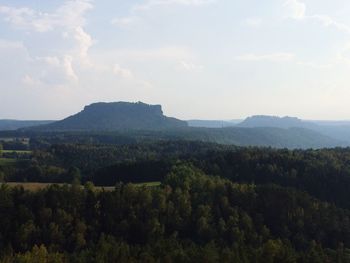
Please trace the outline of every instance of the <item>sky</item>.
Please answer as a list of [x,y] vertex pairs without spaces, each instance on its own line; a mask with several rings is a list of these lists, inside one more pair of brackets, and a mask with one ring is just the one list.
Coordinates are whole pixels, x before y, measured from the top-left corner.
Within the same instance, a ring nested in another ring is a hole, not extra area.
[[307,119],[350,120],[350,4],[349,0],[136,0],[0,0],[0,119],[61,119],[80,111],[87,104],[103,101],[141,101],[151,104],[161,104],[166,115],[184,119],[236,119],[258,114],[284,116],[294,116]]

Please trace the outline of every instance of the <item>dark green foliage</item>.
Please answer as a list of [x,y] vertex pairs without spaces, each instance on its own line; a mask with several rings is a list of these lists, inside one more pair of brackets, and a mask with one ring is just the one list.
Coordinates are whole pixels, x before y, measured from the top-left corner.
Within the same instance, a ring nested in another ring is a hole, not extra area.
[[136,145],[142,143],[157,143],[163,141],[176,141],[180,140],[189,141],[198,141],[223,144],[224,145],[249,146],[262,146],[278,148],[301,149],[318,148],[342,146],[349,146],[349,143],[328,136],[312,130],[301,128],[292,128],[286,129],[270,127],[245,128],[239,127],[217,128],[174,127],[170,128],[168,127],[149,129],[142,129],[141,126],[137,129],[118,129],[113,131],[109,129],[93,130],[58,131],[50,131],[31,129],[22,130],[10,132],[0,132],[0,137],[14,137],[25,136],[31,138],[30,149],[43,149],[49,147],[53,144],[98,144],[121,145],[132,144]]
[[171,142],[148,143],[116,146],[90,145],[55,145],[44,151],[34,151],[31,162],[18,162],[15,167],[4,167],[0,168],[5,173],[4,180],[13,181],[71,183],[73,178],[69,170],[73,166],[80,170],[81,182],[92,181],[97,185],[112,186],[119,182],[132,182],[137,183],[155,181],[162,181],[172,165],[181,162],[191,163],[209,174],[224,177],[236,182],[263,184],[272,183],[305,191],[322,200],[334,203],[343,208],[350,208],[348,193],[350,186],[350,149],[296,150],[277,150],[265,148],[241,148],[195,142],[177,141]]
[[24,151],[29,149],[29,145],[17,140],[13,141],[3,141],[2,143],[4,151],[5,150],[24,150]]
[[348,146],[348,144],[311,130],[300,128],[295,128],[285,129],[268,127],[248,128],[233,127],[227,128],[201,128],[185,127],[183,128],[177,128],[157,130],[136,130],[108,132],[62,132],[46,133],[26,132],[26,134],[31,135],[33,147],[45,147],[45,142],[49,144],[60,143],[106,144],[137,144],[146,142],[173,141],[183,140],[190,141],[198,141],[216,143],[226,145],[249,146],[267,146],[277,148],[301,149],[330,147],[343,146]]
[[170,161],[154,161],[141,161],[137,162],[123,163],[104,168],[97,170],[88,180],[95,182],[93,183],[100,186],[113,185],[119,182],[130,183],[128,182],[137,183],[152,182],[159,181],[163,181],[165,176],[167,175],[171,167],[174,162]]
[[[3,260],[14,260],[18,262],[195,262],[348,262],[350,241],[350,212],[317,200],[304,193],[276,186],[258,186],[246,184],[235,184],[227,180],[208,176],[190,165],[174,166],[160,188],[136,187],[132,185],[118,184],[113,192],[96,192],[90,184],[83,189],[66,186],[62,187],[54,186],[38,192],[26,192],[19,188],[9,189],[4,186],[0,188],[0,250]],[[36,261],[40,258],[45,261]]]
[[322,200],[334,203],[345,208],[350,208],[349,194],[350,184],[350,148],[344,149],[340,148],[334,149],[310,150],[304,151],[298,150],[292,151],[284,150],[262,149],[255,148],[247,149],[242,148],[235,151],[229,151],[218,153],[210,153],[205,157],[200,160],[196,161],[197,165],[210,174],[216,174],[234,181],[261,184],[268,184],[272,183],[284,186],[292,187],[304,191]]
[[[258,262],[350,262],[350,149],[294,150],[263,148],[244,148],[199,142],[179,141],[161,141],[156,143],[146,142],[137,144],[112,145],[108,144],[56,144],[34,151],[30,160],[17,162],[10,166],[0,166],[0,180],[14,181],[70,183],[63,186],[53,185],[46,189],[30,192],[0,184],[0,262]],[[115,191],[96,190],[90,180],[96,185],[115,185]],[[161,180],[161,185],[151,187],[129,184]]]

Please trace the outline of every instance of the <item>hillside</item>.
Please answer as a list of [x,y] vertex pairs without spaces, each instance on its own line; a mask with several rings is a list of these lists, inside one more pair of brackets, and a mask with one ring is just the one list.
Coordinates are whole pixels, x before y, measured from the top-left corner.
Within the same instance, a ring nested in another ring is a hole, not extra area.
[[[342,146],[348,146],[348,143],[318,131],[305,128],[302,126],[318,127],[318,125],[302,121],[296,118],[287,117],[283,118],[263,116],[255,116],[247,119],[237,126],[217,128],[192,127],[188,126],[187,122],[164,116],[161,105],[150,105],[142,103],[114,102],[116,103],[96,103],[85,107],[82,111],[63,120],[46,125],[20,130],[22,137],[25,130],[30,138],[36,137],[35,133],[41,133],[50,132],[65,133],[64,142],[83,142],[87,140],[96,143],[115,143],[119,144],[138,143],[144,141],[175,140],[189,140],[241,146],[266,146],[278,148],[318,148]],[[45,141],[57,140],[58,143],[61,137],[49,134]],[[215,127],[216,122],[210,122]]]
[[[350,262],[350,200],[349,196],[350,178],[350,149],[297,150],[293,151],[262,148],[226,147],[218,145],[194,142],[164,142],[114,146],[84,144],[58,144],[33,152],[34,158],[26,164],[13,162],[11,169],[0,166],[2,177],[8,184],[0,184],[1,207],[0,212],[0,233],[3,244],[0,248],[0,262],[173,262],[202,262],[273,263]],[[84,185],[78,186],[80,180]]]
[[164,116],[160,105],[150,105],[140,102],[136,103],[122,102],[116,102],[112,103],[95,103],[85,107],[82,111],[63,120],[47,125],[41,127],[37,130],[50,131],[106,131],[129,130],[154,130],[170,128],[186,127],[188,123],[176,119]]
[[0,120],[0,129],[1,131],[12,130],[16,130],[22,128],[36,126],[48,124],[54,122],[52,121],[45,121],[47,120],[39,121],[34,121],[30,120],[26,121],[18,120],[11,120],[3,119],[5,120]]
[[267,127],[288,128],[298,127],[301,128],[308,128],[310,129],[315,128],[318,126],[315,124],[310,122],[304,121],[298,118],[294,117],[287,117],[289,116],[283,117],[272,116],[260,115],[255,115],[257,116],[252,116],[247,118],[242,122],[237,125],[237,126],[242,127]]
[[258,146],[278,148],[286,148],[293,149],[298,148],[302,149],[313,148],[329,148],[341,146],[349,146],[349,143],[337,140],[312,130],[300,128],[295,128],[285,129],[269,127],[247,128],[234,127],[224,128],[200,128],[186,127],[181,128],[150,130],[137,130],[102,131],[56,131],[52,132],[29,130],[12,132],[10,133],[0,132],[0,137],[16,137],[25,136],[32,139],[32,147],[36,148],[40,147],[44,144],[69,143],[85,143],[117,145],[134,145],[145,142],[154,143],[160,141],[176,141],[180,140],[187,141],[192,141],[211,142],[225,145],[248,146]]
[[[271,127],[244,128],[240,127],[229,127],[220,129],[210,128],[192,128],[163,132],[164,139],[174,138],[178,139],[197,140],[207,142],[213,142],[223,144],[242,146],[259,146],[279,148],[286,148],[293,149],[298,148],[302,149],[313,148],[325,148],[349,145],[342,141],[337,140],[312,130],[301,128],[290,128],[286,129]],[[162,136],[158,134],[157,138],[161,138]]]
[[264,127],[271,127],[287,129],[290,128],[302,128],[312,130],[318,133],[335,139],[343,142],[342,146],[348,146],[350,142],[350,126],[349,122],[343,121],[312,121],[302,120],[298,118],[294,117],[282,117],[270,116],[259,115],[255,116],[249,117],[242,122],[237,125],[237,127],[247,127],[251,128]]
[[243,120],[231,120],[227,121],[221,120],[188,120],[187,122],[190,127],[194,127],[213,128],[217,128],[232,127],[236,125],[242,121]]

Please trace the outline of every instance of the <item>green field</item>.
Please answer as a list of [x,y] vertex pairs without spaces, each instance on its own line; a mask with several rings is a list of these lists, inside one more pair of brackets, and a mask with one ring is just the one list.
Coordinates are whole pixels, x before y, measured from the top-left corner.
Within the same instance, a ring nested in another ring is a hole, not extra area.
[[2,166],[8,165],[12,165],[16,163],[16,160],[15,159],[5,158],[0,158],[0,165],[4,165]]
[[[52,185],[57,185],[62,186],[66,184],[62,184],[44,183],[33,183],[25,182],[27,183],[19,182],[8,182],[4,184],[8,185],[10,187],[23,187],[24,190],[34,191],[38,191],[46,188]],[[114,189],[114,187],[95,187],[95,189],[100,190],[113,191]],[[82,188],[84,187],[82,186],[81,186]]]
[[161,182],[148,182],[146,183],[139,183],[134,185],[138,186],[142,186],[140,187],[144,186],[151,187],[155,187],[160,186]]
[[14,152],[18,154],[31,154],[32,152],[33,151],[25,150],[2,150],[3,153],[14,153]]
[[[34,191],[38,191],[46,188],[52,185],[55,185],[52,183],[35,183],[25,182],[27,183],[21,182],[9,182],[5,184],[11,187],[23,186],[24,190]],[[136,186],[140,186],[140,187],[144,186],[151,187],[155,187],[160,185],[160,182],[149,182],[145,183],[135,184]],[[95,189],[101,191],[103,190],[108,191],[112,191],[116,188],[113,186],[105,186],[107,187],[96,186]],[[61,186],[66,185],[64,184],[55,184]],[[82,188],[84,187],[82,186],[81,186]]]

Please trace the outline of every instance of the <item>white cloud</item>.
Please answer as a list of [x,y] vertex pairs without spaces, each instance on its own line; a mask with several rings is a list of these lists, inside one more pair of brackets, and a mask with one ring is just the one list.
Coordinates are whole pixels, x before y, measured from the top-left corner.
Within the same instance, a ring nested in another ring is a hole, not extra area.
[[343,62],[350,65],[350,43],[347,43],[337,54],[337,60],[341,62]]
[[134,16],[126,16],[128,17],[124,17],[112,19],[111,24],[120,27],[127,27],[134,24],[141,19],[138,18],[140,17]]
[[243,22],[243,24],[248,26],[251,27],[256,27],[254,28],[260,27],[262,23],[262,19],[257,17],[252,17],[245,19]]
[[291,53],[275,53],[265,54],[259,55],[251,53],[252,54],[246,54],[236,57],[236,60],[243,61],[264,61],[279,62],[292,61],[295,57],[295,55]]
[[[29,65],[31,69],[31,73],[30,76],[33,81],[34,79],[36,84],[60,85],[69,82],[74,81],[78,81],[78,77],[73,67],[73,59],[70,55],[65,55],[61,58],[53,56],[30,58],[30,62]],[[30,81],[26,81],[26,83],[30,83]]]
[[299,20],[305,18],[306,8],[306,7],[305,3],[300,2],[297,0],[288,0],[285,2],[285,6],[288,10],[289,8],[289,16],[294,19],[298,19]]
[[119,17],[112,19],[111,23],[119,27],[124,27],[129,26],[140,20],[141,18],[140,12],[143,11],[149,10],[156,7],[176,5],[189,6],[193,6],[197,7],[214,3],[218,1],[219,0],[146,0],[145,2],[132,6],[130,10],[130,14],[127,16],[123,17]]
[[146,49],[121,49],[109,50],[104,56],[114,56],[120,60],[141,61],[150,61],[148,60],[157,61],[180,61],[184,60],[185,61],[193,59],[194,55],[191,49],[185,47],[177,46],[167,46],[163,47]]
[[115,64],[113,68],[113,73],[123,78],[132,78],[133,76],[132,72],[128,69],[126,69],[122,68],[119,64]]
[[78,76],[76,74],[73,68],[73,67],[72,63],[73,59],[71,56],[67,55],[63,58],[62,64],[64,71],[65,72],[67,76],[74,80],[78,80]]
[[22,29],[31,30],[39,32],[44,32],[51,31],[58,27],[70,28],[74,28],[85,24],[85,20],[83,16],[87,11],[93,8],[91,2],[86,0],[78,0],[76,1],[67,1],[55,11],[51,13],[40,12],[26,7],[17,8],[8,6],[0,6],[0,11],[4,16],[4,20],[13,25],[14,27]]
[[203,65],[199,65],[189,62],[185,61],[181,61],[180,64],[180,68],[185,70],[188,71],[201,71],[204,67]]
[[35,14],[34,10],[25,7],[21,8],[14,8],[7,6],[0,6],[0,13],[4,14],[5,15],[4,19],[5,21],[10,23],[15,26],[20,28],[33,27],[36,29],[35,23],[32,22],[35,16]]
[[84,60],[89,64],[90,63],[88,60],[88,51],[93,44],[93,40],[92,37],[81,27],[79,26],[75,28],[74,39],[77,41],[78,45],[78,50],[80,58]]
[[24,45],[22,44],[24,43],[13,41],[11,41],[0,39],[0,49],[25,49]]
[[91,10],[93,7],[92,1],[88,0],[77,0],[73,1],[67,1],[56,11],[56,15],[59,19],[63,18],[64,20],[65,21],[61,22],[65,27],[75,28],[83,26],[86,24],[86,20],[85,16],[86,12]]
[[297,65],[310,68],[322,70],[330,69],[335,65],[331,63],[325,64],[311,62],[299,60],[296,58],[295,54],[289,53],[272,53],[268,54],[259,55],[253,54],[247,54],[236,57],[236,60],[240,61],[257,62],[263,61],[274,62],[292,62],[296,64]]
[[[78,78],[73,68],[72,61],[72,57],[67,55],[62,57],[56,56],[51,56],[37,57],[31,56],[29,50],[20,42],[16,42],[4,40],[0,40],[0,67],[14,67],[12,70],[18,74],[22,74],[22,83],[28,85],[34,86],[32,85],[48,84],[59,85],[69,81],[77,80]],[[11,58],[11,64],[7,57]]]
[[335,28],[339,30],[350,34],[350,26],[347,25],[343,23],[337,21],[329,15],[319,14],[307,15],[306,12],[306,8],[307,10],[306,4],[301,2],[297,0],[288,0],[285,2],[285,6],[287,9],[288,14],[287,17],[297,20],[308,20],[306,19],[313,20],[319,22],[324,26],[328,27],[332,26]]
[[339,30],[350,34],[350,26],[347,25],[339,22],[335,20],[331,17],[327,15],[323,15],[315,14],[316,15],[312,15],[305,17],[308,18],[313,19],[318,21],[322,23],[324,26],[328,27],[332,26]]
[[195,6],[200,6],[210,4],[216,2],[216,0],[149,0],[144,3],[135,5],[132,10],[135,11],[139,10],[143,10],[150,9],[157,6],[176,5]]
[[298,64],[298,65],[311,68],[319,70],[326,70],[330,69],[334,67],[334,64],[330,63],[326,64],[323,64],[311,62],[300,61],[296,63]]
[[22,82],[24,85],[33,86],[37,86],[42,84],[41,82],[35,79],[31,76],[27,74],[23,77]]
[[19,8],[7,6],[0,6],[0,11],[4,16],[4,20],[16,28],[42,33],[50,31],[59,30],[63,31],[62,35],[65,39],[70,37],[75,40],[77,51],[81,58],[86,59],[88,50],[92,46],[93,42],[92,38],[83,28],[86,23],[85,13],[93,8],[91,1],[87,0],[78,0],[74,1],[66,1],[54,11],[50,13],[43,12],[34,10],[27,7],[23,7]]
[[59,58],[57,57],[53,57],[47,56],[49,57],[38,57],[37,60],[40,61],[40,60],[45,62],[46,63],[51,66],[59,66],[61,64]]
[[[87,0],[70,0],[65,2],[55,10],[51,12],[43,12],[25,7],[0,6],[0,13],[5,21],[10,24],[16,29],[42,34],[48,32],[52,32],[56,33],[63,38],[62,42],[71,46],[62,50],[57,50],[52,46],[52,50],[48,51],[49,55],[44,54],[40,57],[32,57],[26,48],[27,61],[35,71],[30,76],[26,75],[24,79],[24,83],[34,83],[29,79],[36,79],[36,83],[60,84],[64,81],[77,81],[78,79],[75,68],[79,66],[93,66],[88,56],[88,52],[94,42],[91,36],[85,31],[84,27],[86,24],[85,13],[93,8],[91,1]],[[23,44],[19,43],[12,43],[0,42],[0,46],[12,46],[25,48]]]

